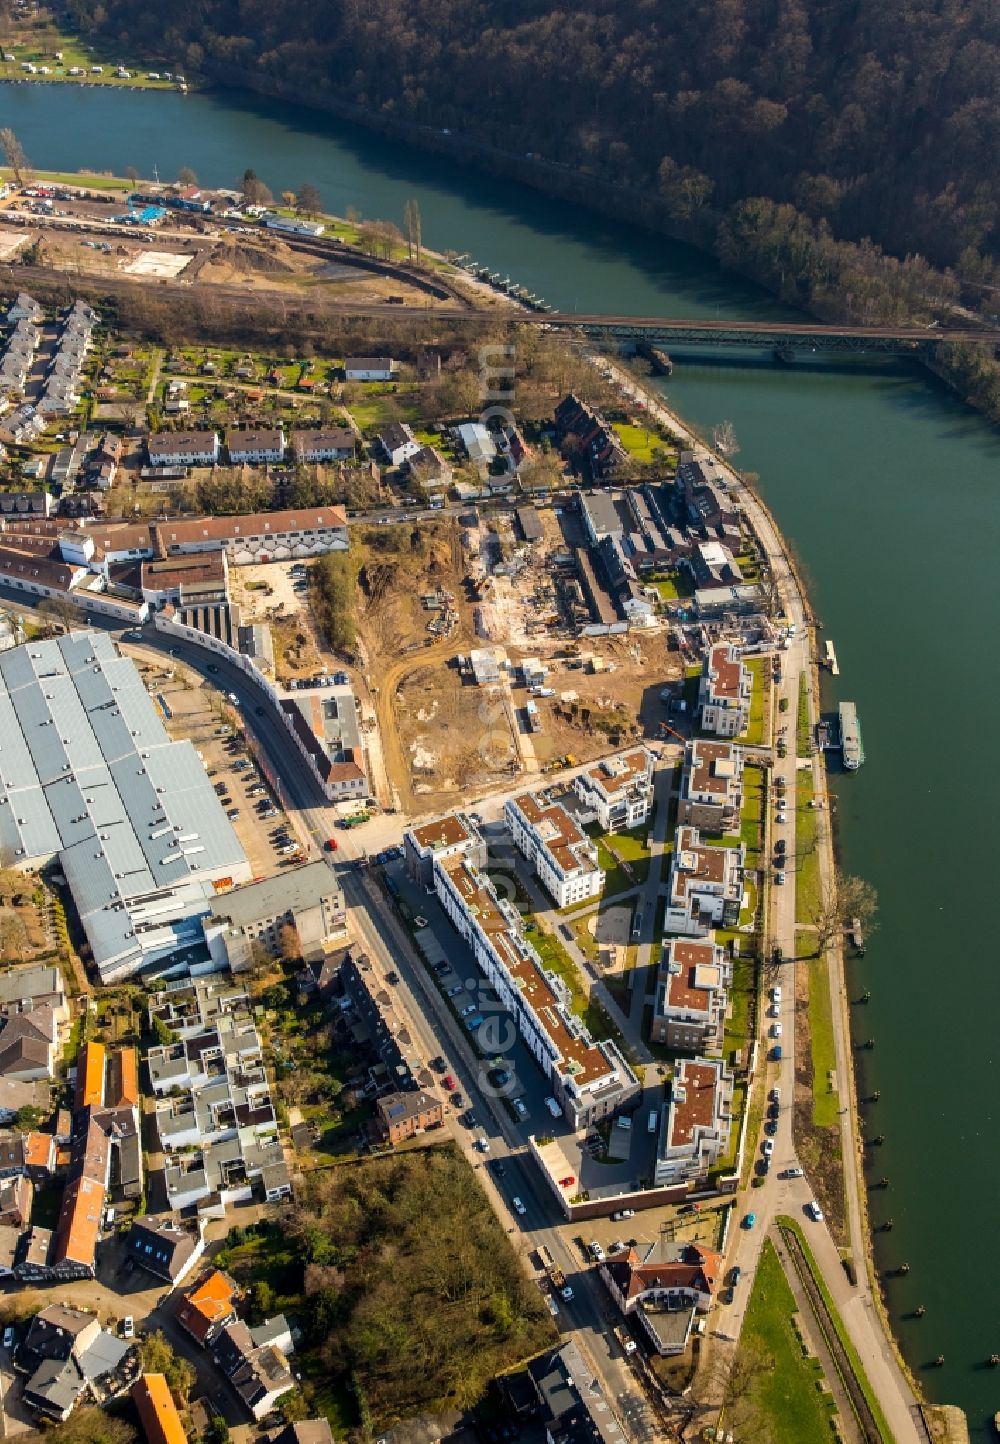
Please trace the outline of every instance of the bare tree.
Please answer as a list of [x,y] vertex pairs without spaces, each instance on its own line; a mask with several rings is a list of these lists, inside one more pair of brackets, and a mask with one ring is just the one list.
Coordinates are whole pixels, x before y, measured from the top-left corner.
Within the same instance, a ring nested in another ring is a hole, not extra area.
[[23,961],[26,954],[28,941],[26,925],[23,918],[11,909],[5,908],[0,911],[0,959],[17,962]]
[[81,619],[81,613],[78,604],[67,594],[48,597],[38,605],[37,612],[52,624],[60,626],[67,631],[80,625]]
[[12,171],[16,186],[21,187],[28,177],[29,169],[28,162],[22,147],[14,131],[9,127],[5,127],[0,130],[0,148],[2,148],[7,165]]
[[313,183],[305,182],[299,186],[295,200],[295,207],[299,213],[313,218],[320,214],[322,207],[322,202],[319,190]]
[[281,192],[281,199],[283,206],[287,209],[294,209],[296,204],[296,194],[294,190],[286,189]]
[[410,199],[405,202],[403,213],[404,231],[410,260],[420,259],[422,248],[422,228],[420,208],[416,199]]
[[838,868],[824,886],[820,897],[813,911],[812,921],[815,929],[817,956],[821,956],[835,939],[843,934],[844,927],[855,922],[862,933],[870,933],[874,928],[878,905],[878,894],[874,886],[863,879],[846,874]]
[[177,183],[183,187],[191,186],[197,184],[197,176],[194,170],[188,166],[184,166],[179,169],[177,179]]
[[726,420],[712,427],[712,439],[715,450],[727,460],[738,453],[741,449],[735,433],[735,429],[731,421]]

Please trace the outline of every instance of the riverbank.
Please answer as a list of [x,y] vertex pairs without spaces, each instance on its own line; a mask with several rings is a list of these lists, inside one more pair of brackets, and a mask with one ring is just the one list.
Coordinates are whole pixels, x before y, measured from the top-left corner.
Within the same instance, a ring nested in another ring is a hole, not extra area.
[[[903,1388],[902,1402],[909,1411],[918,1404],[944,1431],[939,1438],[959,1440],[968,1434],[964,1414],[951,1406],[943,1406],[938,1419],[937,1407],[926,1403],[920,1383],[905,1359],[891,1324],[878,1275],[864,1179],[859,1082],[854,1068],[844,948],[838,941],[815,966],[829,965],[837,1013],[834,1023],[838,1078],[845,1080],[848,1106],[840,1114],[850,1256],[864,1260],[866,1286],[861,1288],[862,1300],[868,1300],[879,1322],[876,1337],[885,1367],[881,1376]],[[821,709],[818,628],[803,577],[776,521],[763,499],[739,471],[719,458],[743,502],[744,512],[761,546],[770,557],[781,556],[786,577],[809,631],[807,696],[810,735],[814,735]],[[653,416],[675,434],[682,445],[715,451],[700,434],[647,385],[612,362],[621,382],[634,398],[642,397]],[[832,811],[828,805],[821,810],[816,836],[822,885],[829,887],[834,877],[836,838]],[[812,760],[815,796],[828,797],[821,754]],[[865,1310],[855,1309],[853,1314],[843,1311],[851,1329],[864,1328]],[[788,594],[782,596],[790,615],[794,615]],[[829,1283],[843,1286],[839,1275]]]

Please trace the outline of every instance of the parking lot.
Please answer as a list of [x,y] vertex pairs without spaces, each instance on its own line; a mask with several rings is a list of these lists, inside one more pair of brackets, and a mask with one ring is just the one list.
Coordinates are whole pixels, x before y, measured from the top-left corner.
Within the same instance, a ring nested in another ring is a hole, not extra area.
[[255,877],[270,875],[276,868],[303,858],[296,838],[263,777],[255,767],[242,736],[239,715],[222,694],[205,685],[191,685],[185,677],[170,675],[169,669],[145,667],[145,680],[163,715],[168,732],[173,736],[190,738],[206,768],[206,772],[248,858]]

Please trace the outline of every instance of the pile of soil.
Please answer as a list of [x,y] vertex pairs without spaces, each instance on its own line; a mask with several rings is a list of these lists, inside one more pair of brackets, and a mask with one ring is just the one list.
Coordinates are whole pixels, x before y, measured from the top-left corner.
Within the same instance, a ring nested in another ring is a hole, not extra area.
[[227,264],[237,271],[245,273],[255,272],[273,274],[292,274],[296,268],[271,249],[258,248],[241,240],[220,247],[215,258],[220,263]]

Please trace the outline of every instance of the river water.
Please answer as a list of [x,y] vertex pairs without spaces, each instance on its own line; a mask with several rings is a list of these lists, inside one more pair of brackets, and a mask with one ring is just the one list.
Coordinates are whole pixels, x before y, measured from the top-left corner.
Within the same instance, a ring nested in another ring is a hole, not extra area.
[[[875,1234],[879,1266],[889,1271],[908,1261],[909,1275],[887,1280],[888,1305],[905,1352],[931,1397],[966,1407],[975,1439],[989,1438],[988,1419],[1000,1405],[1000,1375],[983,1364],[1000,1346],[1000,1251],[994,1243],[1000,1163],[996,1121],[1000,972],[988,933],[1000,787],[990,751],[1000,707],[998,548],[1000,544],[1000,437],[933,382],[907,367],[874,363],[850,371],[824,365],[783,369],[714,355],[682,361],[664,391],[678,411],[703,427],[730,418],[742,447],[737,464],[759,473],[761,491],[800,559],[820,618],[836,644],[842,671],[837,693],[858,703],[868,762],[858,775],[836,780],[844,864],[874,883],[880,894],[880,927],[849,977],[852,995],[871,989],[871,1004],[854,1009],[857,1037],[877,1042],[863,1057],[862,1093],[880,1090],[868,1132],[885,1134],[868,1176],[890,1178],[890,1190],[871,1194],[873,1222],[893,1216],[894,1230]],[[240,98],[25,86],[0,86],[0,124],[13,126],[33,164],[45,169],[126,169],[170,179],[186,164],[208,185],[235,184],[249,164],[276,193],[307,180],[319,186],[326,208],[399,221],[407,197],[420,200],[426,244],[468,252],[565,309],[670,315],[781,316],[776,303],[685,249],[355,129]],[[958,1266],[966,1249],[975,1253],[969,1279]],[[919,1322],[905,1316],[920,1302],[927,1313]],[[926,1368],[941,1353],[944,1368]]]

